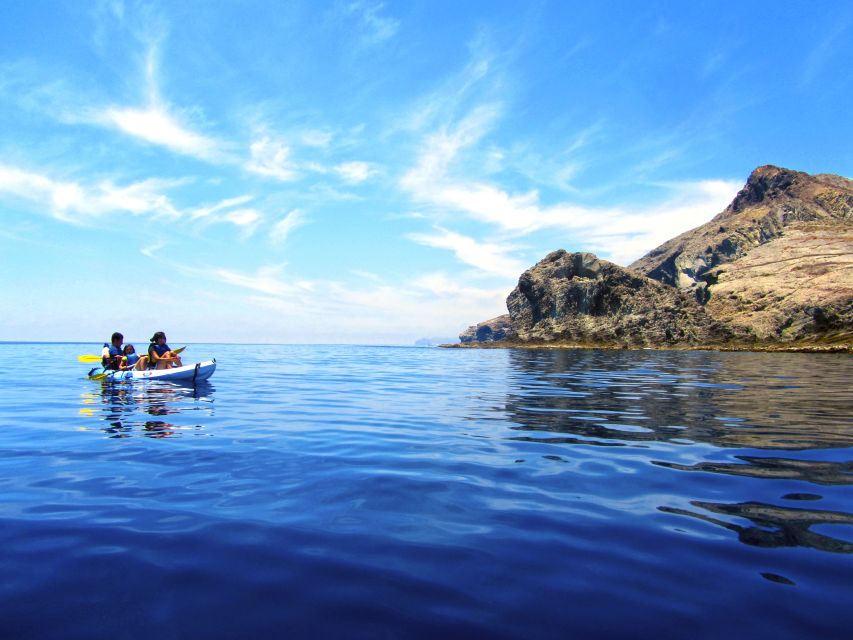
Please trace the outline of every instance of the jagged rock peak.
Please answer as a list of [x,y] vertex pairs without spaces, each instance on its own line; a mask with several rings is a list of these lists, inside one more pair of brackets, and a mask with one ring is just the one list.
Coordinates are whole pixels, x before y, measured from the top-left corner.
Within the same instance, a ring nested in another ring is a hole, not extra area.
[[765,165],[755,169],[749,177],[745,185],[739,192],[731,203],[730,208],[733,212],[739,212],[748,206],[757,204],[763,201],[768,197],[777,197],[790,188],[798,178],[809,176],[805,174],[771,165]]

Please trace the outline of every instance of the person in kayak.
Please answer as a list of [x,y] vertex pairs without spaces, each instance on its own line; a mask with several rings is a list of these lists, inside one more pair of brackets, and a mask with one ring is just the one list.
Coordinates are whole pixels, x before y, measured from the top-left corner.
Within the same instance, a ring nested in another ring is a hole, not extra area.
[[119,370],[121,359],[123,355],[121,347],[123,340],[123,335],[119,332],[114,332],[111,337],[111,344],[104,344],[101,356],[102,358],[102,365],[104,369],[113,370]]
[[149,368],[160,369],[165,369],[182,366],[182,362],[180,356],[171,349],[166,341],[166,336],[164,332],[158,331],[152,336],[148,351],[148,364]]
[[138,370],[143,370],[147,368],[148,362],[148,355],[139,356],[135,351],[135,347],[131,344],[126,344],[123,348],[124,355],[121,360],[119,367],[120,370],[129,370],[133,369]]

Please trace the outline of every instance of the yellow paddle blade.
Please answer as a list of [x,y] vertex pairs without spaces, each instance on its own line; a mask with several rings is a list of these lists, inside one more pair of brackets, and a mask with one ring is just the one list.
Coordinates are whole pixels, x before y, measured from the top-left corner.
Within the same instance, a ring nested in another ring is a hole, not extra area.
[[101,374],[96,374],[88,377],[92,380],[100,380],[106,378],[108,374],[104,373],[99,373]]

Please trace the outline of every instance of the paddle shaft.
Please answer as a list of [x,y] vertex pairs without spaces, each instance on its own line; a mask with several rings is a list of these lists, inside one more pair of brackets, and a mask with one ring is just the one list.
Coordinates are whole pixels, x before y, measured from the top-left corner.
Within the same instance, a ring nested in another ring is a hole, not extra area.
[[[102,356],[95,355],[91,354],[87,354],[78,356],[78,361],[88,363],[98,363],[102,362]],[[183,352],[186,348],[186,346],[174,350],[174,353],[179,354]]]

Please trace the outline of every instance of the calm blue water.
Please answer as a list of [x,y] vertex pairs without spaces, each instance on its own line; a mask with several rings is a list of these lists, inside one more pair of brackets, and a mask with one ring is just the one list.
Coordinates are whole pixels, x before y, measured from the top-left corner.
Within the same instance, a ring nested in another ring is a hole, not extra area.
[[184,361],[216,357],[220,366],[210,382],[196,389],[160,383],[107,386],[86,379],[77,354],[98,352],[98,344],[0,344],[0,638],[138,638],[393,637],[584,638],[850,637],[853,621],[853,359],[844,355],[415,349],[362,347],[189,345]]

